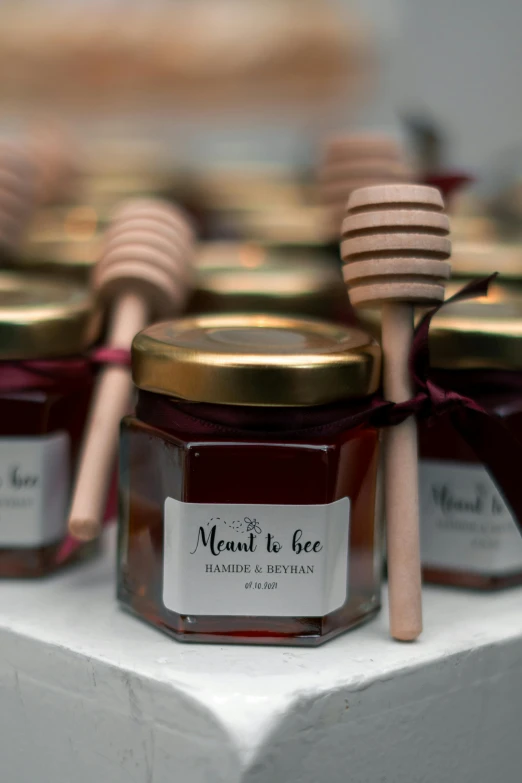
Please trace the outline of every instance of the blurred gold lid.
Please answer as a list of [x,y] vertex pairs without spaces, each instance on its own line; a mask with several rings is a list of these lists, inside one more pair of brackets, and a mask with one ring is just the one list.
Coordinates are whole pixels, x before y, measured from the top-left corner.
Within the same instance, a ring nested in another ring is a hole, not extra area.
[[72,277],[88,284],[95,265],[98,259],[101,242],[100,238],[86,240],[51,240],[31,241],[27,242],[16,260],[16,265],[25,270]]
[[117,202],[123,199],[142,196],[158,196],[169,190],[173,182],[174,175],[167,171],[133,172],[132,170],[126,173],[111,173],[99,174],[86,178],[83,190],[83,196],[86,202],[94,205],[94,207],[104,212],[111,209]]
[[191,317],[150,326],[135,337],[132,352],[133,378],[138,387],[145,390],[189,400],[210,403],[255,406],[315,406],[346,398],[366,396],[377,389],[380,372],[380,349],[377,343],[363,331],[313,320],[263,315],[239,314]]
[[109,219],[109,214],[107,210],[87,203],[62,207],[50,207],[38,210],[33,218],[29,232],[29,242],[62,241],[86,241],[95,238],[106,225]]
[[269,245],[321,246],[327,243],[330,237],[327,212],[320,206],[301,204],[296,204],[283,207],[276,205],[247,213],[243,218],[243,227],[250,236]]
[[[490,286],[488,296],[447,305],[442,311],[433,318],[430,330],[431,365],[440,368],[484,368],[513,370],[522,368],[522,291],[512,287],[496,283]],[[462,282],[453,281],[448,287],[447,299],[462,287]]]
[[273,312],[287,314],[300,314],[325,317],[334,317],[334,311],[348,309],[346,289],[340,271],[328,258],[306,251],[280,251],[250,244],[244,244],[237,247],[222,248],[216,253],[209,253],[197,263],[198,275],[195,293],[190,306],[191,312],[203,313],[226,312]]
[[[513,370],[522,369],[522,288],[496,283],[490,285],[488,296],[458,302],[447,305],[432,319],[429,340],[432,366],[441,369],[504,369]],[[378,338],[380,332],[380,311],[368,309],[357,313],[362,326]],[[453,280],[447,285],[446,298],[450,298],[465,285],[464,280]],[[423,313],[419,312],[417,316],[417,322]]]
[[201,277],[208,272],[217,269],[252,269],[281,262],[280,256],[257,242],[226,240],[215,240],[199,243],[195,260],[196,270]]
[[87,289],[64,280],[52,279],[2,271],[0,275],[0,360],[21,360],[40,359],[78,354],[91,345],[99,334],[101,319],[92,295]]
[[455,277],[483,277],[498,271],[503,278],[516,279],[522,279],[522,244],[515,243],[484,241],[464,241],[454,243],[451,260],[452,272]]
[[293,171],[285,167],[269,164],[233,166],[224,165],[193,172],[192,183],[208,208],[218,210],[235,210],[248,213],[266,209],[297,207],[302,201],[303,190]]

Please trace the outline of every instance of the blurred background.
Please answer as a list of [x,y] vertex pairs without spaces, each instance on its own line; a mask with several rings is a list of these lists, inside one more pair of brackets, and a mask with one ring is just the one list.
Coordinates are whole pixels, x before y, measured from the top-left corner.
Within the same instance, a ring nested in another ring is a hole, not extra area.
[[[137,195],[159,195],[182,204],[195,220],[200,240],[237,244],[202,247],[200,269],[235,266],[252,268],[274,260],[274,268],[297,256],[311,263],[334,256],[342,209],[349,191],[339,193],[336,214],[322,188],[321,166],[331,138],[351,134],[388,133],[399,145],[410,179],[438,185],[450,199],[455,232],[468,272],[484,249],[475,243],[488,241],[488,258],[499,243],[509,243],[509,268],[519,274],[518,244],[522,219],[522,105],[517,96],[522,59],[518,38],[522,20],[522,6],[512,0],[497,0],[494,10],[483,0],[438,0],[188,0],[4,0],[0,7],[0,163],[2,187],[12,180],[12,145],[31,154],[36,171],[35,184],[22,198],[27,206],[9,237],[0,202],[0,240],[5,264],[75,274],[88,280],[98,251],[98,240],[116,202]],[[200,297],[201,307],[218,307],[207,290]],[[211,285],[243,290],[243,283],[226,280]],[[264,282],[249,279],[248,286],[262,291]],[[247,306],[242,297],[227,306]]]
[[[435,4],[424,0],[270,0],[260,3],[253,0],[149,0],[147,4],[128,0],[6,0],[0,6],[4,129],[11,127],[21,100],[27,109],[53,110],[63,98],[71,111],[94,108],[98,98],[103,112],[130,105],[127,93],[133,85],[135,98],[143,86],[141,128],[157,126],[157,117],[150,116],[151,91],[156,92],[155,110],[177,120],[164,140],[171,143],[174,127],[195,154],[213,158],[216,154],[241,156],[245,148],[269,158],[296,158],[301,151],[289,129],[275,131],[285,124],[265,115],[258,132],[243,136],[247,122],[238,87],[232,128],[214,119],[213,133],[197,125],[194,139],[190,109],[205,112],[221,103],[221,92],[205,96],[193,88],[206,67],[213,71],[217,83],[224,74],[239,76],[240,61],[255,81],[270,60],[270,44],[277,48],[278,27],[291,63],[291,50],[306,33],[306,18],[309,14],[308,34],[323,38],[324,52],[317,51],[317,59],[323,60],[323,74],[334,67],[336,52],[325,42],[338,26],[339,46],[350,60],[349,49],[363,26],[373,46],[374,79],[358,118],[361,123],[396,129],[400,112],[426,110],[447,132],[449,159],[464,166],[482,166],[496,154],[519,143],[522,112],[517,90],[522,57],[519,42],[522,8],[515,0],[498,0],[494,8],[483,0],[441,0]],[[353,109],[339,85],[337,112],[330,107],[330,122],[354,121]],[[156,61],[156,75],[144,76],[148,59]],[[90,123],[94,118],[82,114],[79,129]],[[315,71],[315,83],[321,93],[321,76]],[[182,99],[181,112],[172,103]]]

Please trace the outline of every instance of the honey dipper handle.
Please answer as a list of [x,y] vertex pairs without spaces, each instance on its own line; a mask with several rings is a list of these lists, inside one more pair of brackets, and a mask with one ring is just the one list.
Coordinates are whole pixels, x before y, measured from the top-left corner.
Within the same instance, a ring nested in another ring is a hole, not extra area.
[[[106,367],[100,373],[93,396],[74,487],[68,525],[70,534],[78,540],[87,541],[95,539],[100,532],[110,482],[117,450],[120,420],[128,411],[132,390],[132,382],[129,369],[125,367]],[[111,347],[129,348],[135,335],[146,325],[148,310],[145,301],[135,294],[128,293],[121,296],[115,303],[106,343]]]
[[[387,536],[390,624],[392,638],[402,641],[414,641],[422,631],[421,570],[420,559],[417,430],[415,419],[411,417],[400,425],[387,428],[384,445],[385,505]],[[394,402],[401,402],[411,398],[412,388],[408,368],[408,360],[413,334],[413,306],[409,304],[390,303],[382,305],[382,341],[384,364],[384,393],[386,398]]]

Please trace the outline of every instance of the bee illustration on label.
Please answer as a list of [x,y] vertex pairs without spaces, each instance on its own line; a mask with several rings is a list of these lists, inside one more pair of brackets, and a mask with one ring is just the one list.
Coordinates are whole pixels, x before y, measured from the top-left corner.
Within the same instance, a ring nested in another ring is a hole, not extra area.
[[258,523],[256,519],[251,519],[245,516],[244,521],[247,526],[246,532],[253,532],[257,534],[261,534],[262,530]]

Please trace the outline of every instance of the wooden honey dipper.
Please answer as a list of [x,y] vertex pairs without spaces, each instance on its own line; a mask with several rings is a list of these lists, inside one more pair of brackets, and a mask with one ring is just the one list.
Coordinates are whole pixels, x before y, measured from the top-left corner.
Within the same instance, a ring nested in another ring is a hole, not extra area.
[[412,180],[412,173],[405,163],[401,149],[394,139],[384,134],[363,134],[334,137],[327,143],[323,162],[319,172],[319,190],[321,201],[327,210],[328,228],[336,237],[346,210],[346,204],[351,193],[358,188],[381,184],[407,182]]
[[[385,397],[396,403],[411,398],[413,390],[409,374],[408,363],[413,334],[414,305],[432,305],[443,301],[446,280],[450,277],[450,254],[449,223],[439,191],[433,188],[408,184],[375,186],[357,190],[351,195],[342,227],[341,256],[345,263],[344,274],[353,307],[381,307]],[[397,640],[408,641],[415,640],[422,631],[421,574],[419,544],[418,464],[416,423],[412,417],[386,431],[384,453],[385,510],[386,514],[391,635]]]
[[13,144],[4,143],[0,147],[0,249],[9,256],[15,255],[23,241],[24,236],[37,205],[37,172],[31,157],[26,150]]
[[[116,213],[107,233],[101,257],[94,274],[94,282],[102,300],[111,307],[107,341],[109,347],[129,349],[133,338],[149,321],[175,315],[182,308],[191,285],[194,238],[191,227],[181,212],[167,204],[157,200],[136,200],[123,205]],[[127,367],[111,366],[101,371],[93,397],[78,468],[69,518],[69,532],[74,538],[84,541],[92,540],[99,534],[117,447],[119,422],[128,411],[132,390],[131,376]]]

